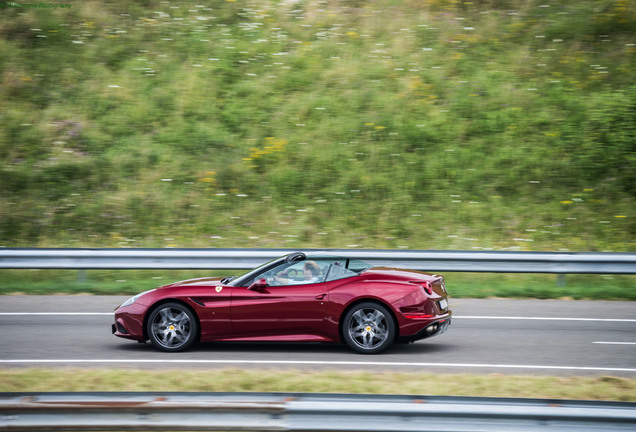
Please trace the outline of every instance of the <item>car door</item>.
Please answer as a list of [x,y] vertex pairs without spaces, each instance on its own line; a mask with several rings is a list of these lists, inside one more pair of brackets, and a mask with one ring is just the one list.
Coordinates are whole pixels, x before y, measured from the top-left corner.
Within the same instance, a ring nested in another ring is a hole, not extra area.
[[319,334],[323,325],[326,309],[324,300],[326,295],[326,287],[324,283],[311,283],[307,284],[294,284],[279,286],[266,286],[257,290],[250,290],[246,287],[234,287],[231,302],[231,318],[234,337],[257,338],[263,338],[287,335],[292,336],[289,340],[310,340],[312,335]]

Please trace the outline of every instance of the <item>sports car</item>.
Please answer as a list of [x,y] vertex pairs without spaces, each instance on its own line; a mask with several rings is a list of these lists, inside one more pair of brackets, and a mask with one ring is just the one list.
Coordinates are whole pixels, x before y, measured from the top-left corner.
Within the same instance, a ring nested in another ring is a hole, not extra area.
[[452,313],[449,309],[444,277],[416,271],[371,266],[363,261],[341,257],[295,252],[267,263],[239,277],[193,279],[174,283],[135,295],[116,308],[112,333],[116,336],[143,342],[149,341],[159,350],[173,352],[185,350],[196,342],[231,341],[279,341],[344,343],[358,353],[373,354],[382,352],[396,342],[408,343],[444,333],[450,325]]

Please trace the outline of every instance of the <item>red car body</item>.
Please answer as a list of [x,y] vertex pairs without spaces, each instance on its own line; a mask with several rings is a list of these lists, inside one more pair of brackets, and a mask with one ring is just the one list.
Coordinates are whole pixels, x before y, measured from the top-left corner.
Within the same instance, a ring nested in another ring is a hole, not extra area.
[[[164,351],[180,351],[195,342],[230,341],[278,341],[346,343],[360,353],[376,353],[386,349],[394,342],[410,342],[443,333],[450,326],[452,312],[448,308],[447,293],[443,277],[420,272],[388,268],[372,268],[365,263],[340,257],[316,256],[295,253],[270,262],[238,278],[201,278],[174,283],[133,297],[117,309],[112,330],[114,335],[142,342],[150,339],[153,344]],[[316,279],[304,280],[299,275],[301,266],[308,267],[308,262],[314,262]]]

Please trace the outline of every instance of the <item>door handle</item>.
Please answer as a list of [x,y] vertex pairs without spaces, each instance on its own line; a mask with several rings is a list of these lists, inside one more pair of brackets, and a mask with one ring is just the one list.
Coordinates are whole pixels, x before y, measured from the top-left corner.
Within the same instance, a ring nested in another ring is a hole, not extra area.
[[319,295],[318,295],[314,298],[318,300],[323,300],[326,295],[327,294],[321,294]]

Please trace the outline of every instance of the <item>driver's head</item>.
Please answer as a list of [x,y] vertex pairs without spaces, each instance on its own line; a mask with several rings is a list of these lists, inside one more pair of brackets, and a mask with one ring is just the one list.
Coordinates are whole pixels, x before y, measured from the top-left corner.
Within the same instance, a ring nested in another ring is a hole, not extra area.
[[306,280],[307,279],[311,279],[311,278],[319,276],[320,272],[320,268],[318,264],[313,261],[308,261],[304,264],[303,268],[303,272]]

